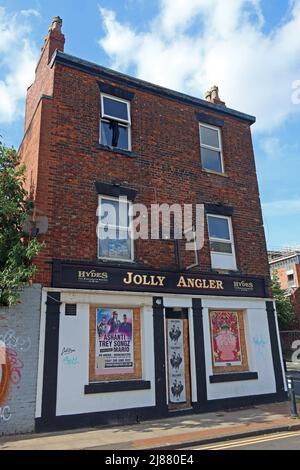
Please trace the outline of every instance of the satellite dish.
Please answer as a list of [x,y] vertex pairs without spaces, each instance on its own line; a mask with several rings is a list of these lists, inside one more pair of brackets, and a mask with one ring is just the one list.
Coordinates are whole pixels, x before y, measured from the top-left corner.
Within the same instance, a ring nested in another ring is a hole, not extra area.
[[36,215],[34,219],[33,218],[33,214],[30,214],[25,221],[23,225],[23,231],[27,234],[32,237],[36,237],[37,235],[41,235],[47,233],[48,229],[48,217],[44,215]]

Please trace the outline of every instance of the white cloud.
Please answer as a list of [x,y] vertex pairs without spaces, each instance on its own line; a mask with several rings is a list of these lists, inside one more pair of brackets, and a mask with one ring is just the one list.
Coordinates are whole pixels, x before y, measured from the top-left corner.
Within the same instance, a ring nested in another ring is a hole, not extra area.
[[263,28],[265,21],[261,6],[261,0],[166,0],[160,0],[160,6],[156,17],[150,22],[147,30],[137,31],[131,26],[118,21],[114,12],[107,9],[100,9],[105,35],[99,40],[99,44],[110,57],[112,67],[125,72],[133,70],[139,78],[201,97],[208,88],[215,84],[219,85],[221,96],[229,106],[257,116],[258,120],[256,128],[263,131],[270,131],[277,127],[289,116],[300,111],[300,106],[292,103],[292,85],[295,80],[300,79],[300,43],[299,39],[300,23],[300,0],[290,1],[290,9],[282,21],[271,32],[265,32]]
[[[128,26],[119,24],[116,20],[115,12],[102,8],[100,10],[103,19],[103,23],[106,33],[106,37],[102,39],[101,43],[106,52],[111,55],[116,56],[116,67],[126,67],[126,63],[128,59],[127,55],[129,50],[133,50],[136,45],[137,40],[135,35],[133,31]],[[122,57],[124,53],[124,63]],[[120,38],[122,38],[121,43]]]
[[26,17],[33,16],[39,17],[40,15],[40,13],[36,10],[32,9],[29,9],[25,10],[21,10],[21,14]]
[[8,15],[3,7],[0,7],[0,62],[1,66],[0,85],[0,122],[5,123],[11,123],[24,114],[24,100],[28,86],[33,82],[35,66],[37,61],[38,53],[37,49],[30,39],[31,27],[28,18],[32,16],[36,16],[39,14],[34,10],[22,10],[20,14]]
[[273,216],[280,217],[295,215],[300,215],[300,199],[292,199],[290,200],[281,200],[264,203],[262,204],[263,212],[264,216],[268,216],[273,217]]
[[297,144],[283,143],[280,138],[273,136],[268,136],[264,137],[266,138],[261,139],[259,143],[263,153],[263,155],[270,159],[276,159],[297,156],[298,158],[299,150]]

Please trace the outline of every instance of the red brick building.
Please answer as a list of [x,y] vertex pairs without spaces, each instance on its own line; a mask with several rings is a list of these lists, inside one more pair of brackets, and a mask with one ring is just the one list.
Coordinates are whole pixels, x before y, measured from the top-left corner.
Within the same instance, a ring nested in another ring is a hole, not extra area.
[[[217,88],[213,86],[204,100],[163,88],[66,54],[60,19],[55,17],[43,45],[34,83],[28,90],[26,106],[25,132],[20,151],[27,168],[27,188],[35,202],[36,212],[32,221],[39,229],[39,220],[47,217],[48,231],[42,230],[39,236],[46,244],[37,260],[38,270],[36,282],[43,285],[42,316],[37,414],[37,429],[48,429],[106,422],[127,422],[151,417],[193,412],[285,398],[285,389],[274,305],[270,295],[269,271],[251,135],[252,116],[228,108],[219,98]],[[142,204],[149,208],[153,204],[200,205],[205,208],[204,247],[198,252],[185,250],[186,241],[167,237],[132,240],[127,216],[132,204]],[[103,222],[107,205],[117,208],[119,218]],[[97,238],[97,225],[101,233],[117,228],[117,235],[107,240]]]
[[296,327],[300,329],[300,251],[296,251],[292,252],[283,252],[278,254],[275,259],[270,259],[270,266],[271,276],[276,275],[278,278],[282,289],[285,289],[287,293],[290,297],[293,307],[294,312],[297,319]]

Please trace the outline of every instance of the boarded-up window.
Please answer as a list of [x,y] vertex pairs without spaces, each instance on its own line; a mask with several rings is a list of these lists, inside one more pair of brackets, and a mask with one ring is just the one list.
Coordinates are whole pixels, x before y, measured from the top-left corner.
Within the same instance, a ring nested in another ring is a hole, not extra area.
[[228,310],[210,310],[209,315],[212,351],[213,373],[239,372],[248,371],[248,359],[245,335],[244,318],[244,311]]
[[141,352],[140,309],[130,308],[113,308],[92,306],[90,309],[90,341],[89,370],[90,382],[111,381],[137,379],[142,378]]

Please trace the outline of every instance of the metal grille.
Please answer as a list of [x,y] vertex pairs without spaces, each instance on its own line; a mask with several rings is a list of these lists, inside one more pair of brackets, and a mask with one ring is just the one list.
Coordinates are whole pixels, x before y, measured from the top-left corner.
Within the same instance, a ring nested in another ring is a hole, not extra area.
[[77,312],[77,305],[75,304],[66,304],[65,309],[65,315],[76,316]]

